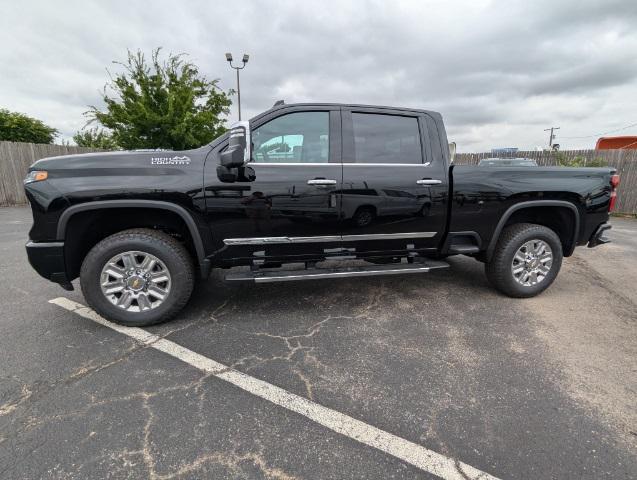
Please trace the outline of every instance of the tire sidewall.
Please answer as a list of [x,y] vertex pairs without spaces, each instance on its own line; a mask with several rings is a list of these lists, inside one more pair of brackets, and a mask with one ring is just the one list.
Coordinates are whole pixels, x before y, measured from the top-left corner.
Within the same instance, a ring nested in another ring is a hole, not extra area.
[[[374,216],[374,211],[370,208],[365,207],[358,209],[354,216],[354,222],[357,227],[365,227],[369,225],[373,222]],[[362,223],[361,221],[364,217],[365,219],[364,214],[368,214],[367,221]]]
[[[133,326],[149,325],[160,321],[179,304],[189,297],[191,289],[184,288],[192,281],[188,274],[188,265],[184,265],[183,260],[168,244],[147,239],[142,235],[131,235],[127,237],[111,237],[93,247],[86,257],[81,272],[81,286],[83,294],[91,306],[99,312],[104,312],[106,317],[122,324]],[[127,251],[138,251],[152,254],[163,262],[171,275],[171,288],[168,296],[160,306],[144,312],[128,312],[114,305],[106,298],[101,289],[101,273],[104,266],[112,257]]]
[[[557,276],[560,270],[563,257],[562,246],[559,237],[553,232],[546,227],[538,226],[534,227],[521,232],[517,235],[504,247],[501,258],[502,264],[500,268],[506,269],[503,273],[503,280],[505,281],[507,293],[517,297],[531,297],[540,293],[550,286]],[[551,268],[548,274],[542,281],[535,285],[531,286],[524,286],[518,283],[513,275],[511,267],[514,257],[520,247],[529,240],[543,240],[550,246],[553,256],[553,260]]]

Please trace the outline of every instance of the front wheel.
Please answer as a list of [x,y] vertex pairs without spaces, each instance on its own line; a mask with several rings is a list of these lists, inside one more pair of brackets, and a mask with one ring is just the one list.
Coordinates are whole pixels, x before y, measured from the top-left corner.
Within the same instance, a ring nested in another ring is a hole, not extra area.
[[511,297],[524,298],[537,295],[549,287],[556,277],[561,267],[563,257],[561,241],[554,231],[544,226],[535,224],[522,223],[509,226],[504,229],[499,239],[492,259],[485,264],[485,272],[490,283],[502,292]]
[[81,287],[85,298],[92,308],[105,318],[127,326],[148,326],[168,320],[180,311],[188,301],[193,288],[194,278],[194,271],[191,259],[184,246],[168,234],[150,229],[133,229],[117,233],[106,238],[93,247],[84,259],[80,274]]
[[368,226],[372,223],[375,217],[375,211],[370,207],[359,207],[352,218],[353,222],[355,226],[360,228]]

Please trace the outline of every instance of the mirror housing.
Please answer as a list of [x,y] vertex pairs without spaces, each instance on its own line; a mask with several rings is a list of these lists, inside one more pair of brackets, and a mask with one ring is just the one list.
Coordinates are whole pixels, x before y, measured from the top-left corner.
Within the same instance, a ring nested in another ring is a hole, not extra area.
[[228,169],[241,167],[250,161],[251,157],[251,141],[249,121],[239,121],[232,125],[229,134],[229,144],[227,150],[220,155],[220,165]]
[[233,169],[227,168],[221,165],[217,165],[217,175],[220,181],[226,183],[232,183],[236,182],[237,178],[237,169]]
[[455,142],[450,142],[449,144],[450,164],[453,163],[455,158],[457,146]]

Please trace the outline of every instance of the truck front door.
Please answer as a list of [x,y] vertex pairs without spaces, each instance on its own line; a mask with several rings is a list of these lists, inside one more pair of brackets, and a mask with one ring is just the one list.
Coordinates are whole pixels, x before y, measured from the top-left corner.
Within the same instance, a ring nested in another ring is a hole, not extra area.
[[[365,256],[391,252],[404,255],[406,251],[432,252],[438,248],[445,229],[447,186],[447,170],[438,133],[430,130],[436,128],[435,122],[424,113],[372,108],[348,108],[342,110],[343,134],[343,224],[342,229],[345,248],[354,248]],[[376,192],[375,196],[361,196],[360,191]]]
[[291,107],[275,111],[251,124],[252,160],[234,182],[223,181],[217,176],[218,154],[224,150],[223,144],[207,158],[204,178],[207,216],[220,260],[238,263],[288,260],[292,257],[301,260],[319,257],[331,249],[337,249],[341,246],[338,193],[342,183],[342,167],[340,161],[340,112],[339,108],[317,107],[309,111]]

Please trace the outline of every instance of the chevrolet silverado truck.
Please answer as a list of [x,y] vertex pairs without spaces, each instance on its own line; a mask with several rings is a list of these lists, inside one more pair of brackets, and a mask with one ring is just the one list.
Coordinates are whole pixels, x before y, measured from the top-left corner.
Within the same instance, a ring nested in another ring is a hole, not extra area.
[[103,317],[132,327],[162,322],[176,315],[189,300],[195,280],[208,278],[212,269],[227,269],[226,281],[269,282],[428,272],[449,267],[446,257],[463,254],[484,263],[487,279],[498,290],[511,297],[531,297],[545,290],[555,279],[565,258],[581,245],[592,247],[609,241],[604,236],[620,179],[613,168],[489,167],[453,165],[441,114],[417,109],[335,104],[279,104],[254,118],[234,125],[230,131],[201,148],[185,151],[141,151],[93,153],[40,159],[31,166],[24,184],[34,218],[26,249],[31,266],[43,277],[69,290],[77,277],[87,303]]

